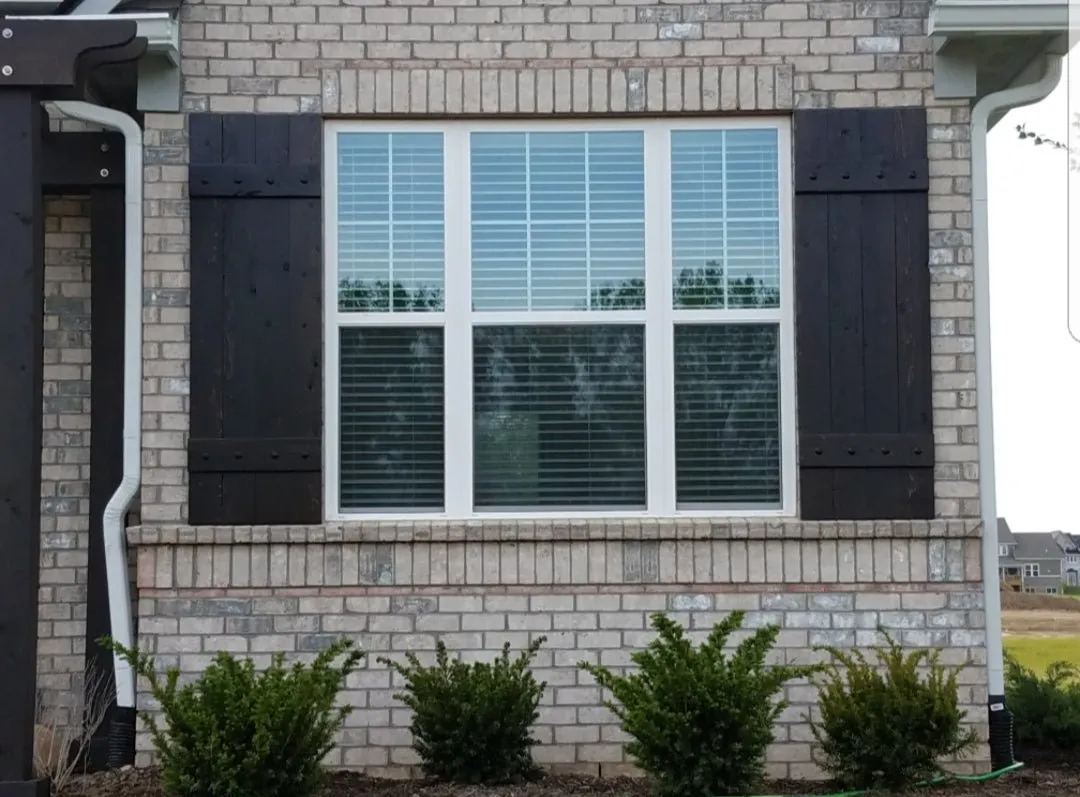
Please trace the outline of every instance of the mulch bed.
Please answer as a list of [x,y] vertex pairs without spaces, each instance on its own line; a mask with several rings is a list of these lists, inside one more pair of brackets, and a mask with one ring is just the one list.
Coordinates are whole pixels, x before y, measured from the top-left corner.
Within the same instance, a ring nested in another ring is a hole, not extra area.
[[[319,797],[650,797],[648,783],[642,779],[628,778],[601,779],[584,777],[551,776],[534,783],[493,788],[455,786],[419,781],[376,779],[358,773],[338,771],[331,773]],[[924,797],[1077,797],[1080,793],[1080,762],[1042,757],[1026,768],[994,780],[981,783],[954,782],[947,785],[917,790]],[[56,797],[165,797],[158,775],[154,770],[130,769],[89,775],[74,780]],[[773,782],[758,792],[764,795],[826,794],[835,790],[822,783],[802,782]]]

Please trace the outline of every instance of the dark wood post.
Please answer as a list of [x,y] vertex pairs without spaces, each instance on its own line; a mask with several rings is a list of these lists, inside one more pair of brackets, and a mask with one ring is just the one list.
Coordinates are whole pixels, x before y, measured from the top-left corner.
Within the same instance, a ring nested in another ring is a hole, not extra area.
[[40,180],[41,122],[40,96],[35,90],[23,89],[0,90],[0,146],[6,173],[0,191],[0,296],[5,306],[0,314],[0,508],[0,685],[0,756],[0,797],[48,795],[48,789],[33,781],[33,729],[35,718],[40,515],[40,480],[42,433],[43,262],[44,234]]
[[0,452],[0,797],[48,797],[48,781],[36,780],[33,765],[36,682],[40,509],[44,273],[42,189],[43,100],[57,98],[82,99],[89,74],[98,66],[135,60],[145,52],[146,41],[137,39],[134,21],[12,20],[0,19],[0,153],[6,168],[0,187]]

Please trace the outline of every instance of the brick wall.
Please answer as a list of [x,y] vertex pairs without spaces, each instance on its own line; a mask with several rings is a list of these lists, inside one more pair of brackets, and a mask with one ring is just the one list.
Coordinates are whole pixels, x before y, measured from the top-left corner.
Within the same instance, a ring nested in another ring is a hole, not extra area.
[[[320,112],[337,116],[621,114],[788,112],[791,108],[926,105],[929,119],[930,205],[936,522],[851,524],[675,522],[361,525],[282,529],[193,529],[187,526],[186,453],[190,351],[186,117],[182,114],[147,114],[144,432],[142,527],[131,531],[138,558],[142,642],[189,673],[198,670],[217,646],[266,658],[279,647],[299,655],[336,633],[355,633],[372,652],[431,647],[437,633],[469,655],[487,655],[508,638],[517,643],[540,631],[552,638],[539,666],[552,685],[540,730],[542,760],[594,772],[624,765],[617,734],[594,689],[572,666],[583,657],[619,665],[645,638],[646,612],[667,607],[699,630],[723,611],[745,606],[755,623],[776,620],[784,627],[779,657],[803,660],[813,642],[864,643],[878,620],[912,644],[941,646],[951,661],[972,660],[961,695],[979,723],[985,718],[985,642],[980,590],[968,104],[934,99],[926,0],[683,2],[660,3],[629,0],[462,0],[453,3],[239,2],[187,2],[182,9],[183,107],[188,111]],[[412,765],[403,711],[393,709],[388,671],[373,666],[352,678],[349,695],[357,706],[334,762],[394,773]],[[805,686],[791,687],[795,707],[784,719],[772,757],[774,775],[812,775],[801,713],[813,698]],[[985,746],[968,768],[986,769]]]
[[[536,729],[536,760],[566,771],[608,775],[629,772],[621,733],[592,678],[576,667],[582,659],[619,668],[650,639],[648,614],[667,610],[699,641],[727,611],[745,609],[750,627],[774,622],[782,628],[771,661],[803,664],[818,659],[811,646],[879,644],[874,629],[879,623],[905,644],[943,648],[943,662],[974,664],[962,673],[961,701],[985,739],[986,670],[977,522],[900,524],[714,524],[645,529],[612,524],[499,536],[457,529],[434,530],[422,540],[403,530],[251,528],[162,528],[132,533],[139,546],[138,576],[141,643],[187,675],[199,673],[220,649],[251,656],[262,666],[278,651],[305,658],[343,634],[354,638],[371,657],[349,680],[344,699],[355,707],[328,762],[394,776],[417,774],[405,710],[392,696],[401,683],[374,658],[414,651],[429,658],[438,638],[467,659],[487,657],[507,642],[519,650],[541,633],[548,638],[535,663],[537,675],[548,683]],[[821,776],[810,760],[810,730],[803,718],[815,701],[815,689],[795,681],[786,690],[792,705],[782,715],[768,760],[773,777],[811,778]],[[960,772],[987,769],[986,748],[953,767]],[[149,738],[140,734],[138,761],[150,762]]]
[[[369,0],[363,4],[228,3],[213,0],[187,3],[182,8],[183,107],[191,111],[321,112],[338,115],[615,113],[785,111],[789,108],[924,105],[929,108],[930,208],[937,516],[978,517],[978,501],[971,248],[969,110],[966,101],[940,101],[933,98],[930,42],[924,34],[929,3],[924,0],[688,2],[664,4],[623,0],[520,1],[472,0],[437,6]],[[185,434],[188,424],[188,240],[186,123],[183,114],[148,114],[147,127],[146,207],[147,225],[143,520],[150,523],[183,523],[187,514]]]
[[38,686],[44,705],[62,707],[56,721],[65,722],[62,705],[81,688],[84,669],[87,560],[89,537],[90,388],[90,302],[89,201],[82,197],[47,197],[45,205],[45,261],[43,427]]

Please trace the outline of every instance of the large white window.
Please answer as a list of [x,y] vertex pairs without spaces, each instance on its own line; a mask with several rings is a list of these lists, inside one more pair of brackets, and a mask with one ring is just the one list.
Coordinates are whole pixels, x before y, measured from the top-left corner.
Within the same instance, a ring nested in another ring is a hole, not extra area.
[[786,120],[680,122],[336,123],[327,125],[326,503],[329,517],[641,516],[793,514],[795,500],[790,138]]

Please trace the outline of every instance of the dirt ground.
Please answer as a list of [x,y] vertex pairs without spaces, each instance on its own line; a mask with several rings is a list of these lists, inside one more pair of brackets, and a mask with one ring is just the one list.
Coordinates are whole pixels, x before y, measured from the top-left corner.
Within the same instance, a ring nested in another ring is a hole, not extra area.
[[1080,613],[1057,611],[1002,611],[1002,630],[1007,635],[1080,635]]
[[[319,797],[650,797],[648,783],[641,779],[624,778],[600,779],[581,777],[549,777],[535,783],[493,788],[455,786],[414,781],[372,779],[354,772],[333,772]],[[918,790],[918,794],[928,797],[1077,797],[1080,793],[1080,764],[1048,761],[991,781],[980,783],[959,782]],[[165,797],[157,773],[151,770],[128,769],[79,778],[67,786],[57,797]],[[773,795],[826,794],[832,791],[827,785],[802,782],[777,782],[765,785],[759,793]]]
[[1006,611],[1035,611],[1064,612],[1080,614],[1080,600],[1074,597],[1054,595],[1021,593],[1008,590],[1001,592],[1002,609]]

